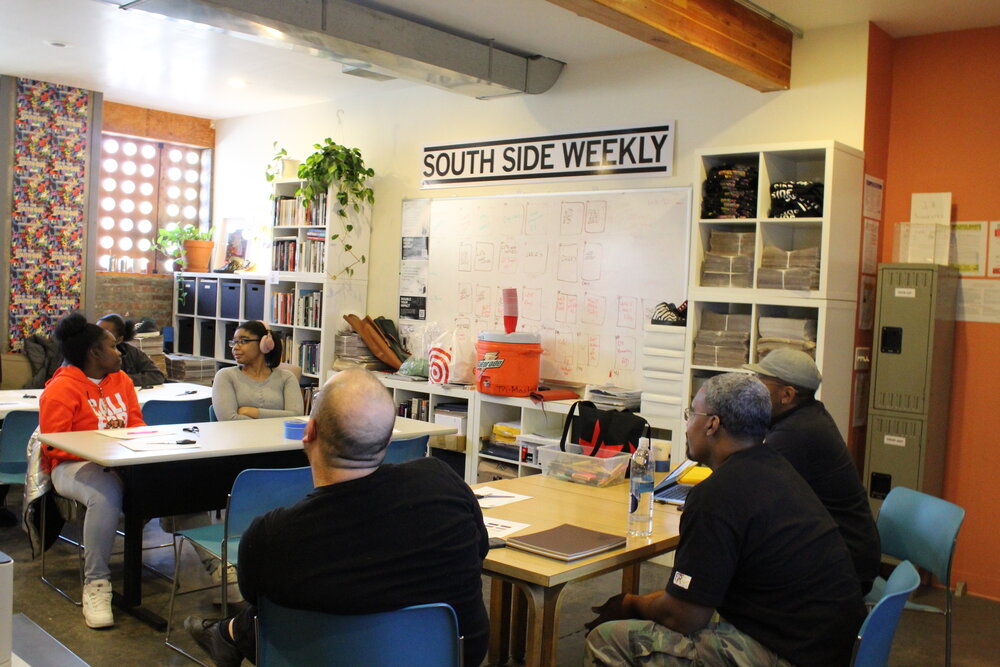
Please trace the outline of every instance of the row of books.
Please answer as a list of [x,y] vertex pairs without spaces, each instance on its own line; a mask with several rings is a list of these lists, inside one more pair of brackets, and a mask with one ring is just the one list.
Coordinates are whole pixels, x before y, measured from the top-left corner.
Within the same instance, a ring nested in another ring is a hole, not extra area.
[[273,266],[276,271],[323,273],[325,269],[325,257],[326,247],[325,238],[321,235],[317,237],[309,236],[305,241],[299,242],[293,239],[276,239],[273,244]]
[[296,326],[301,326],[319,328],[322,322],[322,311],[323,295],[322,291],[315,290],[301,292],[295,303],[294,312],[294,321]]
[[314,375],[318,374],[320,363],[319,353],[320,341],[303,341],[294,345],[293,343],[295,363],[302,368],[303,373]]
[[271,308],[272,320],[275,324],[293,325],[294,309],[294,292],[273,292]]
[[273,216],[274,226],[301,226],[314,225],[325,226],[327,222],[327,196],[324,194],[319,196],[307,205],[303,205],[302,197],[278,196],[274,198],[274,212]]
[[416,419],[422,421],[429,421],[429,400],[414,397],[406,401],[399,403],[398,408],[398,415],[402,417]]

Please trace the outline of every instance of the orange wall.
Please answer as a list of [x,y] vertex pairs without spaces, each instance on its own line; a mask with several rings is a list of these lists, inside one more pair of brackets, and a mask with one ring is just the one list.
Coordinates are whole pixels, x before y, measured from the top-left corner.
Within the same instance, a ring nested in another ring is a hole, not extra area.
[[[1000,53],[1000,27],[898,39],[892,46],[892,99],[881,261],[891,261],[893,225],[909,218],[910,195],[914,192],[952,192],[953,221],[1000,220],[1000,191],[997,162],[1000,151],[1000,125],[996,106],[1000,96],[1000,78],[995,71]],[[1000,497],[996,482],[1000,469],[1000,357],[997,353],[1000,324],[958,323],[956,327],[953,380],[944,497],[966,508],[968,514],[960,536],[953,577],[966,582],[973,594],[1000,599],[1000,532],[994,523],[1000,514]]]
[[[869,33],[864,135],[865,174],[885,180],[888,154],[892,84],[892,38],[877,26],[870,24]],[[848,444],[859,470],[864,470],[866,424],[850,430]],[[873,331],[857,329],[855,336],[855,347],[871,348],[873,343]],[[864,241],[862,225],[860,232]],[[867,399],[864,404],[867,411]]]

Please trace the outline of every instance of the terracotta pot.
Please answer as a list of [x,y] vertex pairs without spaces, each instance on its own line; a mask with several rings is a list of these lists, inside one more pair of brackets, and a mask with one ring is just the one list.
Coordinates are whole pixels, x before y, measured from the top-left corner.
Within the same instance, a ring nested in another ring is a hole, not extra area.
[[186,271],[203,273],[209,271],[209,266],[214,247],[214,241],[206,241],[186,240],[183,244],[185,255],[187,262]]

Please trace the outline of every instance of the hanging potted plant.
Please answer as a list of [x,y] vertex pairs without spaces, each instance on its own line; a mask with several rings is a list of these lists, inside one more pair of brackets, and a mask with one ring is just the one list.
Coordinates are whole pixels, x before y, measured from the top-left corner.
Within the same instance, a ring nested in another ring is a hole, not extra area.
[[366,263],[366,256],[355,249],[352,243],[358,222],[356,214],[362,213],[364,206],[374,204],[374,192],[367,182],[375,173],[373,169],[365,167],[359,148],[348,148],[335,142],[330,138],[326,138],[323,143],[314,145],[316,151],[305,159],[298,167],[298,177],[303,181],[296,193],[306,207],[314,206],[334,185],[337,204],[335,209],[339,223],[339,232],[332,222],[328,241],[338,243],[343,255],[336,264],[341,269],[331,276],[334,280],[341,275],[353,276],[356,265]]

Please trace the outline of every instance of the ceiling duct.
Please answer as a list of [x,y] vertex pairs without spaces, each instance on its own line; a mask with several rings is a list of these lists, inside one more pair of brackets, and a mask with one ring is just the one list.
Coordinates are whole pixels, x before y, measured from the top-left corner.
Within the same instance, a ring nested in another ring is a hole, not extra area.
[[139,10],[210,26],[235,35],[336,60],[353,69],[368,70],[368,79],[373,74],[408,79],[472,97],[487,98],[523,93],[536,94],[546,92],[559,77],[565,63],[538,55],[524,55],[499,47],[489,40],[478,41],[343,0],[132,0],[104,0],[127,10]]

